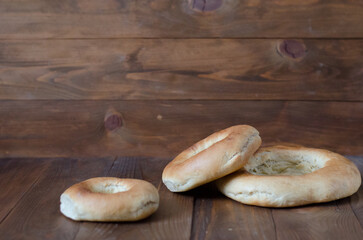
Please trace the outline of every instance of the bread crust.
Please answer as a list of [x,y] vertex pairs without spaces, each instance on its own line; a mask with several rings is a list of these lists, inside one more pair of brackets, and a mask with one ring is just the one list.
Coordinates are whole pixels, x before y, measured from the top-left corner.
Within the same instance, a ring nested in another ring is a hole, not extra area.
[[[256,152],[247,165],[242,169],[217,181],[217,186],[220,191],[228,197],[245,204],[268,207],[290,207],[322,202],[326,202],[350,196],[358,190],[361,184],[361,176],[359,171],[353,163],[341,155],[326,150],[301,147],[273,146],[275,147],[262,148]],[[277,156],[306,159],[317,162],[315,163],[321,167],[310,173],[299,175],[254,175],[247,171],[248,167],[255,162],[262,161],[265,159],[277,158]]]
[[257,130],[251,126],[245,125],[237,125],[217,132],[198,142],[181,153],[166,166],[162,175],[162,180],[169,190],[173,192],[181,192],[186,191],[229,174],[242,168],[252,154],[258,149],[261,144],[261,139]]
[[136,221],[147,217],[156,211],[159,205],[159,197],[158,190],[150,183],[143,180],[133,179],[124,179],[109,177],[100,177],[96,178],[92,178],[74,185],[69,188],[61,195],[60,200],[61,201],[60,210],[64,215],[74,220],[79,221]]

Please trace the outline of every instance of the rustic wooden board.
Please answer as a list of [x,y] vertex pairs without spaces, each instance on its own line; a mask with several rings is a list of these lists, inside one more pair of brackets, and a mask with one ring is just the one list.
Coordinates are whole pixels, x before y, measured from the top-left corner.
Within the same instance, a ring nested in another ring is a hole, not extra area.
[[[359,221],[362,228],[363,228],[363,202],[361,201],[363,198],[363,188],[361,185],[361,187],[357,193],[353,195],[350,199],[350,203],[353,211]],[[363,156],[349,156],[348,158],[354,162],[360,171],[363,178]]]
[[271,214],[271,209],[244,205],[226,198],[216,190],[214,183],[212,183],[193,190],[188,194],[196,197],[194,208],[193,224],[192,235],[191,239],[195,240],[210,239],[222,240],[223,239],[267,239],[271,240],[275,239],[275,230],[274,221]]
[[[28,192],[37,181],[42,173],[46,170],[50,163],[50,161],[46,161],[30,159],[20,159],[15,161],[10,159],[1,159],[0,164],[0,207],[0,222],[2,222],[15,206],[18,201]],[[27,172],[27,174],[18,174],[22,172]],[[35,160],[39,163],[34,164]]]
[[[350,197],[329,203],[317,204],[294,208],[280,209],[273,209],[272,212],[276,227],[276,231],[278,239],[363,239],[363,205],[362,201],[363,191],[363,187],[361,186],[358,191]],[[363,171],[363,157],[353,156],[354,157],[347,157],[356,164],[362,175]]]
[[[37,168],[43,169],[44,162],[50,166],[40,174],[38,179],[24,195],[21,199],[12,199],[15,207],[0,225],[0,235],[5,239],[155,239],[191,239],[195,240],[210,239],[279,239],[283,240],[302,239],[363,239],[363,229],[359,222],[363,217],[363,212],[356,207],[362,206],[362,187],[353,196],[333,202],[283,209],[255,207],[241,204],[225,197],[219,193],[213,182],[185,193],[170,193],[161,182],[161,173],[169,159],[151,158],[114,157],[99,159],[55,159],[40,161],[36,159],[11,159],[11,161],[0,159],[0,171],[8,169],[10,164],[25,166],[14,169],[15,175],[28,175]],[[143,221],[132,223],[105,223],[75,222],[68,219],[59,212],[59,195],[69,186],[84,179],[96,176],[109,176],[145,179],[158,187],[161,199],[160,207],[156,213]],[[18,184],[24,180],[16,177],[13,181],[9,181],[5,189],[17,188]],[[362,157],[350,157],[358,165],[361,172]]]
[[250,124],[258,129],[265,145],[277,144],[286,142],[313,147],[325,148],[344,154],[362,154],[363,102],[312,102],[304,101],[300,102],[270,101],[25,101],[2,101],[0,105],[0,156],[10,157],[55,156],[113,156],[117,155],[140,156],[173,157],[181,151],[214,132],[233,125],[242,124]]
[[[1,224],[0,229],[1,234],[4,239],[73,239],[78,230],[80,224],[72,221],[64,217],[59,210],[59,199],[62,192],[74,183],[93,177],[105,175],[113,163],[113,158],[105,158],[103,159],[90,159],[86,160],[70,159],[62,159],[54,160],[49,168],[45,173],[41,175],[37,183],[32,188],[19,202],[13,210]],[[28,174],[26,169],[17,173],[19,174]]]
[[168,161],[154,158],[117,158],[107,176],[127,178],[134,178],[143,179],[150,182],[158,187],[160,198],[160,203],[158,211],[150,217],[142,221],[135,223],[125,223],[121,224],[115,223],[82,223],[76,236],[75,239],[139,239],[154,240],[165,239],[190,239],[194,196],[186,196],[170,193],[162,183],[161,178],[162,171]]
[[[363,235],[362,226],[363,213],[362,202],[363,186],[351,197],[328,203],[310,205],[306,206],[282,209],[272,208],[264,208],[244,205],[234,201],[226,199],[223,195],[217,192],[213,184],[209,184],[189,192],[196,197],[194,210],[192,239],[284,239],[288,240],[297,239],[362,239]],[[349,157],[359,168],[362,174],[363,170],[362,157]]]
[[55,1],[35,0],[31,1],[13,0],[0,0],[0,37],[17,39],[24,38],[131,38],[147,38],[224,37],[232,38],[299,37],[316,38],[320,37],[349,38],[363,37],[363,4],[361,0],[344,2],[337,0],[327,1],[311,0],[307,1],[291,0],[258,1],[252,0],[243,1],[235,0],[179,0],[175,1],[163,0],[156,1],[152,0],[130,1],[110,0],[101,2],[97,0]]
[[14,100],[61,99],[98,100],[173,99],[215,99],[248,100],[312,100],[363,101],[363,72],[361,67],[363,63],[363,40],[302,40],[248,39],[244,40],[222,39],[152,39],[145,40],[125,39],[123,40],[24,40],[14,41],[4,40],[0,41],[0,99]]
[[[0,224],[0,232],[5,239],[110,239],[114,238],[121,239],[190,239],[193,205],[194,196],[186,196],[170,193],[161,182],[161,173],[167,161],[159,159],[118,158],[114,160],[110,158],[98,159],[79,160],[75,159],[64,159],[54,160],[50,168],[19,203],[4,221]],[[88,178],[97,176],[111,176],[127,178],[137,178],[147,180],[158,187],[161,200],[159,210],[149,218],[136,223],[105,223],[77,222],[69,220],[59,212],[59,196],[68,186]],[[18,174],[27,174],[27,169],[18,169]],[[35,166],[41,165],[32,160]]]
[[277,239],[337,239],[335,240],[344,239],[363,239],[363,230],[349,203],[350,197],[333,202],[302,207],[272,210],[274,220],[276,227]]
[[362,227],[359,222],[363,215],[361,211],[353,211],[349,203],[354,199],[355,204],[361,206],[362,198],[358,198],[363,194],[363,187],[351,197],[332,202],[284,209],[266,208],[244,205],[232,200],[226,199],[223,195],[219,194],[212,184],[194,190],[190,194],[196,196],[196,202],[194,211],[193,224],[192,239],[265,239],[282,239],[286,240],[299,239],[362,239],[363,235]]

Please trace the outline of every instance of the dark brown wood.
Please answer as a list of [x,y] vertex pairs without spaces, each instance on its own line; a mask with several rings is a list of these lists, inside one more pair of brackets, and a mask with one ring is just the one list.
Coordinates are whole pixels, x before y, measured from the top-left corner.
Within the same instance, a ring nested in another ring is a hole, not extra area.
[[[59,199],[62,192],[72,185],[80,181],[93,177],[106,175],[113,162],[113,158],[105,158],[101,159],[62,159],[54,160],[49,168],[45,173],[41,175],[37,183],[32,188],[19,202],[13,210],[1,224],[0,230],[3,239],[73,239],[79,228],[79,223],[69,220],[60,213],[59,208]],[[19,171],[18,174],[29,174],[25,168],[23,171]],[[33,160],[33,165],[37,162]]]
[[151,158],[138,159],[136,158],[118,158],[113,165],[111,171],[106,175],[110,176],[126,178],[134,178],[143,179],[152,183],[159,189],[160,201],[160,206],[156,213],[144,220],[136,223],[124,223],[120,224],[116,223],[111,224],[99,223],[82,223],[75,239],[110,239],[114,238],[119,239],[153,239],[157,240],[162,239],[190,239],[193,207],[193,196],[188,196],[172,193],[162,184],[161,177],[162,171],[165,166],[167,161],[159,159]]
[[[276,209],[272,210],[273,215],[276,226],[277,235],[278,239],[351,239],[363,239],[362,221],[363,219],[362,203],[363,189],[361,186],[357,193],[354,194],[350,197],[329,203],[315,204],[307,206],[283,209]],[[349,157],[358,167],[361,173],[363,173],[363,157]]]
[[289,240],[296,239],[363,239],[363,231],[349,204],[349,198],[346,198],[333,202],[302,207],[282,209],[276,209],[272,211],[276,227],[277,238]]
[[[208,184],[185,193],[170,193],[161,182],[161,172],[169,159],[147,158],[117,157],[119,158],[87,159],[50,159],[42,161],[38,159],[22,159],[0,160],[0,177],[10,169],[10,165],[17,166],[25,166],[13,168],[13,176],[24,176],[31,175],[35,168],[43,169],[44,164],[48,164],[37,180],[18,202],[10,213],[0,224],[0,235],[5,239],[178,239],[290,239],[362,239],[363,231],[358,221],[363,218],[363,213],[359,208],[363,199],[358,196],[359,192],[347,198],[332,202],[284,209],[261,208],[241,204],[225,197],[219,193],[213,183]],[[158,211],[150,217],[139,222],[131,223],[104,223],[76,222],[68,219],[59,212],[59,196],[70,185],[88,178],[98,176],[108,176],[143,179],[150,182],[159,188],[161,202]],[[8,181],[7,189],[17,188],[19,181]],[[361,161],[362,157],[349,157],[358,165],[362,174]]]
[[[350,203],[354,213],[359,221],[362,228],[363,228],[363,204],[361,200],[362,198],[363,200],[363,186],[361,186],[356,194],[353,195],[350,199]],[[363,156],[349,156],[349,159],[353,161],[359,169],[361,173],[362,177],[363,175]]]
[[304,1],[294,0],[258,1],[250,0],[246,1],[232,0],[179,0],[175,1],[163,0],[155,1],[151,0],[131,1],[110,0],[101,2],[97,0],[53,1],[35,0],[31,1],[11,0],[0,0],[0,38],[22,39],[27,38],[156,38],[195,38],[216,37],[239,38],[264,38],[268,37],[283,38],[294,38],[298,37],[311,38],[354,38],[363,37],[363,15],[363,4],[361,0],[343,2],[338,0],[326,1],[314,0]]
[[[320,102],[250,101],[25,101],[2,101],[0,105],[0,156],[4,157],[89,156],[113,156],[117,155],[132,156],[174,157],[183,150],[212,133],[230,126],[240,124],[250,124],[258,129],[265,145],[285,143],[293,143],[312,147],[325,148],[343,154],[362,154],[363,102]],[[124,126],[113,131],[106,130],[104,126],[104,117],[111,108],[123,115]]]
[[0,41],[0,99],[11,100],[63,99],[96,100],[178,99],[243,100],[316,100],[363,101],[363,74],[362,70],[363,60],[363,40],[296,40],[252,39],[244,40],[222,39],[156,39],[140,40],[38,40]]
[[188,193],[196,197],[194,208],[192,235],[191,239],[195,240],[214,239],[218,240],[227,239],[267,239],[271,240],[276,239],[275,234],[274,222],[271,214],[271,210],[267,208],[262,208],[244,205],[225,197],[219,193],[213,183],[198,188]]
[[220,8],[222,5],[224,1],[222,0],[189,0],[190,6],[193,10],[199,11],[205,13],[214,11]]
[[[111,238],[124,239],[189,239],[191,231],[193,206],[193,196],[185,196],[171,193],[161,182],[161,173],[168,160],[155,159],[118,158],[114,161],[111,157],[102,159],[59,159],[53,160],[49,169],[32,188],[0,225],[0,232],[5,239],[107,239]],[[59,211],[59,197],[66,188],[75,183],[95,176],[110,176],[126,178],[139,178],[150,182],[158,188],[161,200],[159,210],[149,218],[136,223],[97,223],[72,221],[64,217]],[[18,168],[16,174],[26,174],[28,170]],[[33,166],[42,166],[36,161],[32,160]],[[10,187],[15,183],[9,183]]]
[[[49,161],[36,160],[38,163],[34,165],[35,159],[19,159],[15,160],[7,159],[0,159],[0,207],[0,224],[12,210],[16,205],[20,199],[22,199],[37,181],[42,173],[46,170],[50,163]],[[25,172],[27,174],[21,174]]]

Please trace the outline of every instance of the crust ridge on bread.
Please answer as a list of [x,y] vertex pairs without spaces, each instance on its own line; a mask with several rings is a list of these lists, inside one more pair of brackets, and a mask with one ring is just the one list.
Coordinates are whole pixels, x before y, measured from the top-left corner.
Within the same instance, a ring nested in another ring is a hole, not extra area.
[[[346,197],[351,195],[357,191],[361,184],[361,178],[359,170],[351,161],[340,155],[327,150],[298,147],[274,146],[275,147],[260,148],[242,169],[223,178],[217,180],[217,186],[220,191],[228,197],[245,204],[269,207],[289,207],[321,202],[326,202]],[[278,168],[271,168],[271,166],[263,166],[264,162],[275,160]],[[279,165],[279,161],[287,161],[288,164]],[[300,169],[288,170],[289,166],[291,168],[297,167]],[[309,168],[308,164],[315,165]]]
[[157,189],[150,183],[146,181],[137,179],[124,179],[109,177],[100,177],[96,178],[92,178],[74,185],[69,188],[62,194],[60,199],[61,203],[60,208],[61,212],[67,217],[77,221],[136,221],[145,218],[155,212],[159,205],[159,195]]
[[245,125],[237,125],[217,132],[198,142],[181,153],[166,166],[162,175],[162,180],[169,190],[175,192],[181,192],[186,191],[224,176],[238,170],[246,164],[249,158],[259,147],[261,143],[261,139],[257,130],[251,126]]

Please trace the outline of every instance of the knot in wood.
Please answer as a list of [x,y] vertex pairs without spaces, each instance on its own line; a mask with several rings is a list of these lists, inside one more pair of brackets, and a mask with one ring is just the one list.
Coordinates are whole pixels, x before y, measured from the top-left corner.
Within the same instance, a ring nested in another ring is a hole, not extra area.
[[289,57],[295,59],[301,58],[305,56],[307,51],[305,44],[296,40],[285,40],[279,45],[278,49],[281,54]]
[[112,114],[108,116],[107,116],[105,120],[104,125],[107,130],[112,131],[121,127],[122,125],[122,120],[120,115],[116,114]]
[[192,9],[197,11],[204,12],[209,12],[214,11],[221,7],[223,1],[221,0],[190,0],[191,6]]

